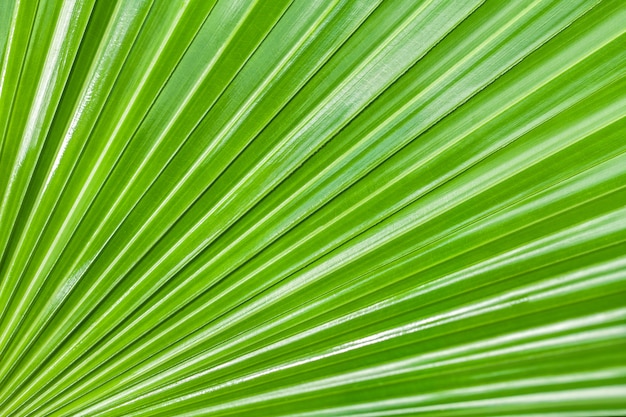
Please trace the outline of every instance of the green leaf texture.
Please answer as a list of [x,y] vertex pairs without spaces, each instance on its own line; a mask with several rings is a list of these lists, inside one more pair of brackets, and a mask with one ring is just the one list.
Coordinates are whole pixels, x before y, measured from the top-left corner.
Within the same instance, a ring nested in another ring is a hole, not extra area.
[[0,9],[0,416],[550,416],[581,417],[626,415],[626,2],[619,0],[5,0]]

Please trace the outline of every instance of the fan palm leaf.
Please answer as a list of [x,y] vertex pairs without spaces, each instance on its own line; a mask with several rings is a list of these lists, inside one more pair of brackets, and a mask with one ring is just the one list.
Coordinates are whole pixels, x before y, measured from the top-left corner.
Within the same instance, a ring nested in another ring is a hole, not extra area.
[[615,0],[454,1],[438,0],[209,0],[10,0],[0,6],[0,416],[336,416],[426,415],[431,416],[626,416],[626,2]]

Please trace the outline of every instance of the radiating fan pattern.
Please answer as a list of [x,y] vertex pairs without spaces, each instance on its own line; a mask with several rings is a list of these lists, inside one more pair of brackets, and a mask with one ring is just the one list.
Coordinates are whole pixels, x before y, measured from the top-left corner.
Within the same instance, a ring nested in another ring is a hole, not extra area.
[[581,416],[626,416],[626,2],[619,0],[357,0],[6,0],[0,8],[0,416]]

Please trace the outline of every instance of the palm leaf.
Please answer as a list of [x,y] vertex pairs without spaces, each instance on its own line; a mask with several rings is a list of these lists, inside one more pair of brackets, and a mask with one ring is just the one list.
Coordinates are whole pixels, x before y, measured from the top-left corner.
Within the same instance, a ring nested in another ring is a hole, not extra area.
[[0,255],[0,416],[143,416],[250,415],[607,416],[626,415],[626,26],[626,4],[618,0],[453,1],[437,0],[308,1],[17,0],[0,3]]

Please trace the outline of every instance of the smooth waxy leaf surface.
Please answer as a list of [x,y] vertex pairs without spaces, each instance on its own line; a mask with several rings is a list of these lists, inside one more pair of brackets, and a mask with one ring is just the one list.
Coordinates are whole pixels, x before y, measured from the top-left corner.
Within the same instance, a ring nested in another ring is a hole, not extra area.
[[48,1],[13,0],[0,3],[0,416],[376,416],[399,415],[458,416],[626,416],[626,3],[616,0],[454,1],[434,0],[234,0],[70,0]]

